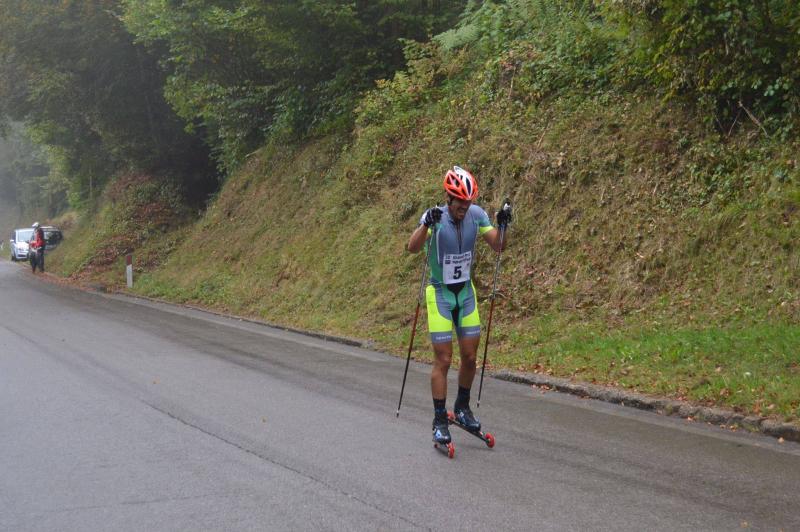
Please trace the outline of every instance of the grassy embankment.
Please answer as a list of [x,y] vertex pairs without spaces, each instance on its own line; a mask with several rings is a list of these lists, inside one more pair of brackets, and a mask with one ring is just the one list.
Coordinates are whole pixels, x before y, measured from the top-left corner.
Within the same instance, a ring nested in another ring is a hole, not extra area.
[[[423,54],[409,70],[365,99],[354,134],[322,137],[298,147],[274,143],[253,154],[195,223],[153,184],[146,194],[118,185],[97,217],[70,234],[69,242],[49,260],[66,275],[88,275],[119,286],[124,281],[121,252],[136,248],[139,293],[202,305],[298,327],[374,340],[380,348],[401,355],[407,345],[422,257],[409,255],[403,248],[423,209],[441,200],[440,177],[447,165],[462,164],[477,174],[482,191],[479,203],[492,212],[506,196],[516,205],[510,245],[504,256],[490,355],[492,366],[542,372],[794,420],[800,419],[800,256],[800,169],[797,140],[769,139],[752,123],[722,135],[702,125],[690,109],[663,103],[647,90],[622,90],[562,91],[539,97],[519,89],[523,82],[500,65],[487,98],[487,74],[456,54],[447,59]],[[493,262],[487,246],[480,247],[474,276],[486,318]],[[422,336],[414,355],[426,360],[430,348]]]
[[65,240],[61,246],[49,254],[47,260],[50,271],[66,275],[77,281],[102,283],[111,286],[124,286],[125,255],[135,251],[138,271],[153,270],[159,267],[172,251],[184,233],[190,230],[194,219],[189,208],[182,204],[181,195],[173,185],[142,175],[125,175],[116,179],[106,188],[100,201],[100,208],[92,215],[85,215],[77,221],[75,212],[69,212],[51,222],[64,230]]

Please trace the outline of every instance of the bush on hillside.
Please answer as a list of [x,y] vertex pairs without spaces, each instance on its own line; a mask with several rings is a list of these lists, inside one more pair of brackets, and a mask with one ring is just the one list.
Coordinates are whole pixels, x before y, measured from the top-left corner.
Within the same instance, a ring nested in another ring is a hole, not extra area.
[[613,82],[617,55],[623,40],[605,24],[591,2],[579,0],[511,0],[503,3],[485,2],[476,9],[467,10],[458,27],[438,35],[429,43],[406,42],[407,70],[396,73],[392,80],[379,80],[376,89],[366,94],[360,104],[357,126],[362,129],[369,124],[380,125],[395,121],[404,115],[418,113],[423,103],[443,99],[471,97],[477,95],[482,105],[507,97],[522,104],[535,104],[546,98],[565,92],[585,93],[605,88]]
[[727,132],[736,122],[750,119],[769,131],[782,128],[786,131],[800,118],[800,3],[794,0],[613,0],[605,3],[607,15],[625,24],[635,56],[639,58],[645,75],[669,96],[682,96],[699,101],[708,119]]
[[445,50],[471,45],[475,52],[478,70],[483,70],[484,97],[492,101],[499,92],[527,102],[535,102],[564,90],[571,91],[593,90],[605,86],[612,80],[616,57],[621,41],[611,26],[605,24],[592,2],[581,0],[512,0],[502,3],[486,2],[480,8],[465,16],[460,27],[435,38]]

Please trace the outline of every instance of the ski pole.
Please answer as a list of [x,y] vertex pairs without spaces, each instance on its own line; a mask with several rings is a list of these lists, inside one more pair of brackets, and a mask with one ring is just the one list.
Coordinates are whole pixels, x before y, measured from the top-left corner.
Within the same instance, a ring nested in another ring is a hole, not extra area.
[[408,350],[401,390],[396,416],[399,418],[399,415],[401,406],[410,362],[410,358],[413,346],[421,304],[427,273],[428,263],[431,245],[435,233],[433,230],[429,239],[426,251],[422,276],[420,283],[418,298],[412,329],[411,337]]
[[[495,303],[497,282],[504,241],[505,232],[507,228],[506,224],[500,227],[500,246],[497,255],[493,281],[490,310],[487,326],[486,341],[485,340],[480,382],[479,387],[479,391],[476,407],[479,409],[485,370],[487,354],[490,337],[492,320]],[[508,198],[504,203],[502,210],[510,210],[511,206]]]

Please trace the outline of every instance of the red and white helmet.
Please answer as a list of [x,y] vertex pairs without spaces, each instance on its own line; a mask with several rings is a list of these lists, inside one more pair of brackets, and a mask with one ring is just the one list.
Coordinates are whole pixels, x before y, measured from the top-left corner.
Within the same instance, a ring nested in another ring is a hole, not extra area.
[[458,166],[455,166],[447,172],[444,178],[444,188],[448,194],[465,201],[473,201],[478,195],[478,185],[476,180],[470,172]]

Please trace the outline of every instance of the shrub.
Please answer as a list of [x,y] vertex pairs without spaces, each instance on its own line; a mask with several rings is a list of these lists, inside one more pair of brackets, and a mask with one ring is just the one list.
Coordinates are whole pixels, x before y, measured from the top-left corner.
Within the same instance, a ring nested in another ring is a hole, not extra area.
[[638,48],[648,77],[666,90],[667,96],[684,96],[698,101],[709,119],[722,129],[729,129],[736,121],[748,117],[763,127],[784,128],[797,122],[800,111],[800,3],[793,0],[618,0],[607,2],[605,13],[625,22],[634,47]]

